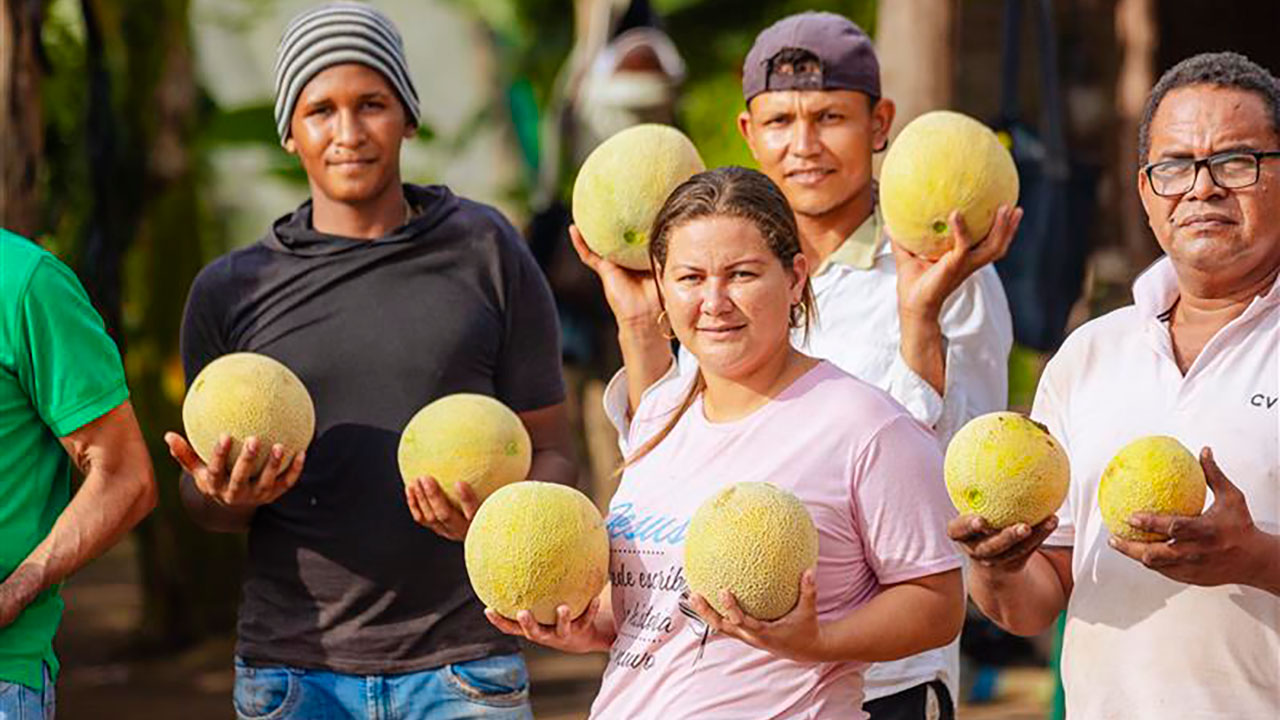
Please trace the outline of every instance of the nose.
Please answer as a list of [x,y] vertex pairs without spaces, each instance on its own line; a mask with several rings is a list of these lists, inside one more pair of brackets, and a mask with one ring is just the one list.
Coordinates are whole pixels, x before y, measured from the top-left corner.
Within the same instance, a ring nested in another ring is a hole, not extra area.
[[362,143],[365,135],[363,124],[360,119],[359,114],[353,109],[345,108],[339,111],[337,121],[337,128],[335,134],[335,142],[341,146],[350,147],[357,147]]
[[818,139],[816,128],[812,122],[802,118],[792,124],[792,135],[790,143],[791,152],[794,156],[807,158],[817,156],[821,151],[821,144]]
[[729,293],[727,284],[723,278],[712,278],[703,284],[703,294],[701,300],[701,312],[705,315],[714,317],[727,314],[733,310],[734,304]]
[[1187,199],[1204,200],[1215,197],[1223,197],[1227,191],[1221,187],[1214,181],[1208,165],[1202,164],[1193,170],[1195,174],[1192,187],[1183,197]]

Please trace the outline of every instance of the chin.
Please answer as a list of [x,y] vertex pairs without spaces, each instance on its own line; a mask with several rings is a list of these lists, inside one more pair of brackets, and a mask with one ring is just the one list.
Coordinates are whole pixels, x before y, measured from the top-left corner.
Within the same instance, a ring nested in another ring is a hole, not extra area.
[[348,204],[362,204],[374,200],[380,195],[383,185],[370,181],[362,182],[342,182],[334,183],[326,188],[327,194],[332,200]]
[[839,207],[849,200],[849,197],[841,194],[807,188],[798,188],[794,186],[788,186],[786,194],[788,201],[797,215],[818,216],[826,214]]

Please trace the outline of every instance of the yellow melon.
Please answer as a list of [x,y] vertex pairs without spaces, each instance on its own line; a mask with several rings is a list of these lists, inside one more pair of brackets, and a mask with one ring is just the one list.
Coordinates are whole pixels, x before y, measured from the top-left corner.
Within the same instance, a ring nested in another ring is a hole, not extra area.
[[983,517],[993,528],[1003,528],[1019,523],[1035,525],[1046,519],[1060,507],[1067,494],[1070,478],[1069,460],[1061,446],[1043,426],[1018,413],[1001,411],[982,415],[966,423],[949,441],[945,461],[945,482],[952,501],[960,514],[973,514]]
[[1154,541],[1167,539],[1164,535],[1137,530],[1127,522],[1137,512],[1187,516],[1199,515],[1204,508],[1207,486],[1203,470],[1196,457],[1174,438],[1166,436],[1146,436],[1133,441],[1122,448],[1109,462],[1102,475],[1098,489],[1098,503],[1105,524],[1114,535],[1131,540]]
[[458,505],[456,483],[467,482],[481,502],[499,488],[526,478],[532,462],[531,438],[519,417],[498,400],[481,394],[459,393],[436,399],[416,413],[403,430],[398,449],[398,463],[404,482],[410,483],[423,476],[432,476],[454,504]]
[[587,244],[595,253],[616,264],[636,270],[649,270],[648,248],[649,232],[654,219],[669,195],[678,185],[705,168],[697,150],[687,136],[673,127],[657,124],[641,124],[623,130],[610,137],[593,150],[581,166],[573,187],[573,214],[575,223]]
[[742,482],[721,490],[702,504],[691,519],[685,541],[685,572],[689,588],[702,595],[717,612],[725,612],[719,597],[721,590],[729,590],[746,613],[758,619],[771,620],[783,616],[793,609],[798,599],[800,579],[804,571],[816,564],[818,553],[818,534],[811,517],[802,502],[791,493],[763,482]]
[[502,616],[514,620],[520,610],[529,610],[538,623],[555,625],[557,607],[568,604],[571,616],[577,618],[602,590],[608,577],[609,539],[602,516],[586,495],[568,486],[527,480],[501,488],[492,494],[475,515],[464,542],[465,565],[473,588],[479,600]]
[[915,254],[931,259],[937,259],[953,246],[950,218],[952,210],[959,210],[971,238],[976,242],[989,234],[999,205],[1015,206],[1020,182],[1010,153],[987,126],[963,114],[950,111],[933,111],[919,116],[906,125],[892,143],[882,165],[879,184],[879,201],[887,232],[898,244]]
[[230,469],[242,451],[244,441],[251,437],[259,438],[260,448],[253,467],[254,476],[260,472],[270,456],[270,448],[277,444],[284,445],[286,463],[309,445],[315,430],[315,413],[312,399],[300,379],[288,367],[274,359],[257,353],[241,352],[221,356],[204,367],[192,382],[183,401],[182,414],[186,437],[195,451],[206,464],[210,461],[219,438],[226,433],[232,441],[228,459]]

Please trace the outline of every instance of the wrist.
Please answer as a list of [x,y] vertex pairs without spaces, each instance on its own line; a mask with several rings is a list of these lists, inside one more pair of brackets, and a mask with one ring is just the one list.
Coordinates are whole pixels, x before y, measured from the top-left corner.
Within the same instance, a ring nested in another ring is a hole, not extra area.
[[1252,531],[1252,539],[1246,552],[1250,558],[1248,576],[1242,579],[1242,583],[1280,596],[1280,536],[1268,534],[1255,526]]

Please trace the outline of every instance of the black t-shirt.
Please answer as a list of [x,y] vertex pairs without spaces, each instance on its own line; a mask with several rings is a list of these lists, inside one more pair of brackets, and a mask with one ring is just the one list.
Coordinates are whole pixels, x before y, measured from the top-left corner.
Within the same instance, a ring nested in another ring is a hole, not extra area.
[[262,241],[219,258],[198,275],[191,289],[182,330],[182,357],[188,382],[211,360],[229,352],[250,351],[269,355],[290,367],[307,386],[316,408],[316,431],[299,484],[277,501],[256,511],[250,530],[248,565],[240,614],[237,652],[248,660],[363,674],[408,672],[517,650],[517,643],[489,625],[466,577],[462,544],[446,540],[412,521],[396,460],[400,432],[417,410],[436,398],[461,391],[492,395],[520,413],[564,401],[557,320],[549,288],[522,240],[496,209],[458,198],[442,186],[404,188],[418,215],[388,236],[370,241],[326,235],[311,229],[311,203],[276,221]]

